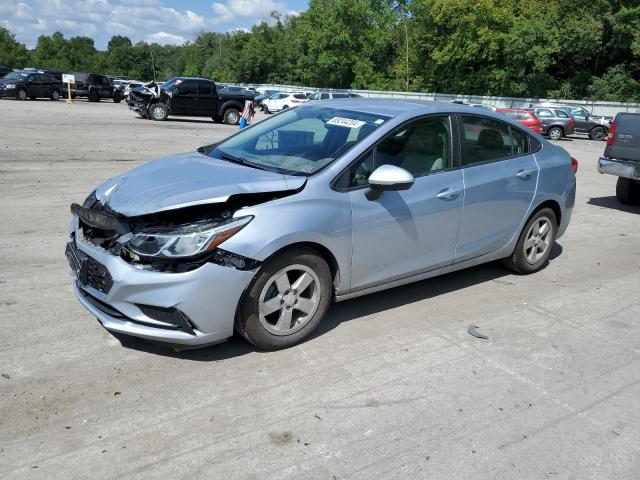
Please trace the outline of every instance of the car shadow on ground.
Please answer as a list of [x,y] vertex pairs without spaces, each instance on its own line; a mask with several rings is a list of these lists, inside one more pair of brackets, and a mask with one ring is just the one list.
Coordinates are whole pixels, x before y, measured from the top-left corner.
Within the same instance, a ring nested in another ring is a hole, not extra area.
[[[332,304],[326,317],[311,336],[310,340],[319,337],[334,329],[343,323],[366,316],[439,296],[489,281],[500,281],[501,277],[515,275],[497,262],[491,262],[444,275],[367,295],[343,302]],[[123,347],[152,354],[194,361],[218,361],[251,353],[268,353],[251,345],[237,334],[225,342],[199,349],[174,350],[168,346],[154,343],[133,337],[112,333],[115,338],[119,340]],[[555,244],[545,267],[562,253],[563,249],[560,244]],[[507,285],[511,282],[501,281]]]
[[608,196],[604,197],[592,197],[585,203],[592,205],[604,208],[613,209],[629,213],[640,214],[640,206],[636,205],[626,205],[621,203],[617,200],[616,196]]

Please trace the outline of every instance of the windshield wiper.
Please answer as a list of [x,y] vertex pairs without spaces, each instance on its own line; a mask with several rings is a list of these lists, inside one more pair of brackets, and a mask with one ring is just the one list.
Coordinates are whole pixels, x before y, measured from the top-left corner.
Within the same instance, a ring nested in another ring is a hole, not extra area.
[[232,155],[227,153],[221,153],[220,156],[221,159],[249,167],[267,171],[267,169],[261,166],[254,164],[243,159]]

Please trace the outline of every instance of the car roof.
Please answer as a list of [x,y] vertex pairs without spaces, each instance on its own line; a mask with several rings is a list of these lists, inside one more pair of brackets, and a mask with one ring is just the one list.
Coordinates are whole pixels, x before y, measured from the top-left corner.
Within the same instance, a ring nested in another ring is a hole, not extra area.
[[491,110],[478,108],[459,104],[440,102],[413,100],[391,99],[351,98],[346,99],[332,100],[324,100],[303,105],[297,108],[313,108],[321,105],[324,106],[366,113],[382,115],[393,117],[423,115],[435,113],[466,113],[476,115],[483,115],[492,117],[503,120],[506,117],[496,115]]

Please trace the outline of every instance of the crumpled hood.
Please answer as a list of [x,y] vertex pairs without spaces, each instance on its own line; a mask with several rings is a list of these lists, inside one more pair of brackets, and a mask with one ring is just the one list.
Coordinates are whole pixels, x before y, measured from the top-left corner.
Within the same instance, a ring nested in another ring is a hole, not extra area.
[[96,197],[103,205],[107,205],[110,209],[126,216],[137,216],[195,205],[224,202],[232,195],[247,193],[263,193],[297,189],[302,187],[306,181],[306,177],[289,176],[257,169],[209,157],[197,152],[190,152],[149,162],[130,171],[110,179],[97,188]]

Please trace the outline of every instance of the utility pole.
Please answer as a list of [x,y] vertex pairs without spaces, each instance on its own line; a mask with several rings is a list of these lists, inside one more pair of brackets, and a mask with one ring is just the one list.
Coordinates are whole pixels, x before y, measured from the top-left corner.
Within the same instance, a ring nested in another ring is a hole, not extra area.
[[151,63],[152,63],[153,77],[154,83],[156,80],[156,75],[154,62],[153,53],[151,46],[150,46]]

